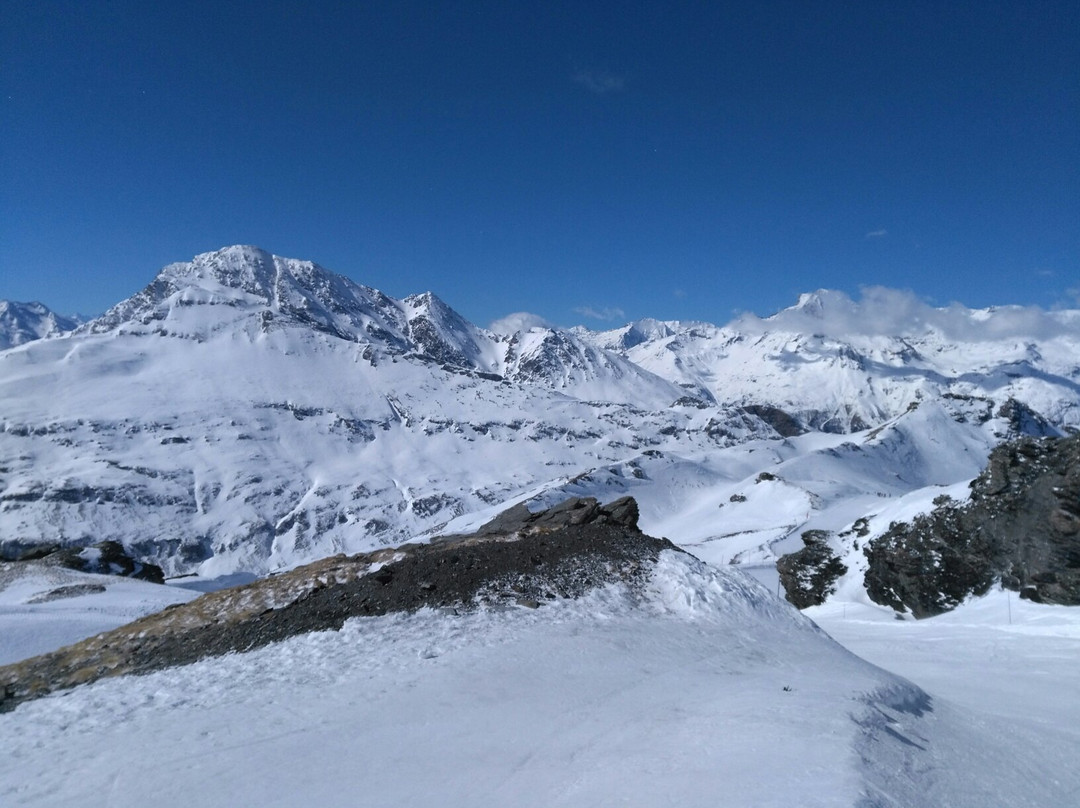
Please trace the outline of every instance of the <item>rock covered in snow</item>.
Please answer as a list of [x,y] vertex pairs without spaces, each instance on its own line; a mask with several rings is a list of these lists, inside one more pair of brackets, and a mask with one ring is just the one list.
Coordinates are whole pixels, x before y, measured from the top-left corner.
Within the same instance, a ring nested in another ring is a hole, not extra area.
[[145,672],[236,651],[245,651],[303,633],[339,629],[347,619],[429,608],[468,609],[481,605],[538,607],[555,598],[576,598],[599,587],[618,582],[641,586],[662,551],[677,549],[667,540],[648,537],[637,528],[637,506],[632,499],[623,499],[604,507],[593,500],[572,500],[550,510],[533,514],[517,507],[472,535],[447,537],[429,544],[403,546],[350,557],[337,556],[247,585],[211,593],[60,650],[0,669],[0,711],[11,709],[20,702],[106,676]]

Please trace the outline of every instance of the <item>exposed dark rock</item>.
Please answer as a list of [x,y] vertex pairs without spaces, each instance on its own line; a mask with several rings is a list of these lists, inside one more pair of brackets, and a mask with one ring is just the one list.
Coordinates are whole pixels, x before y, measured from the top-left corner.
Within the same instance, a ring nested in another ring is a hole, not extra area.
[[624,497],[605,506],[600,505],[596,499],[590,498],[571,498],[551,508],[534,513],[528,510],[526,504],[519,504],[505,511],[477,531],[476,536],[487,536],[518,533],[524,531],[536,532],[592,524],[608,524],[637,531],[639,514],[637,503],[632,497]]
[[28,600],[28,604],[38,604],[46,602],[91,594],[97,594],[105,592],[107,587],[101,584],[85,583],[62,586],[39,594]]
[[893,526],[863,549],[870,563],[865,578],[868,595],[876,602],[922,617],[949,611],[970,595],[981,595],[998,583],[1026,598],[1049,603],[1080,605],[1080,435],[1067,438],[1022,438],[995,448],[983,473],[972,482],[970,501],[962,504],[941,500],[933,512]]
[[1025,404],[1012,398],[1008,398],[999,408],[996,415],[1008,421],[1011,436],[1043,437],[1061,435],[1060,431],[1056,428],[1040,414]]
[[534,515],[521,505],[501,515],[474,535],[445,537],[424,545],[413,544],[349,557],[337,556],[244,586],[213,592],[68,647],[0,669],[0,711],[11,709],[20,702],[107,676],[143,673],[216,655],[249,650],[302,633],[339,629],[347,619],[425,608],[468,609],[484,604],[535,608],[555,597],[578,597],[590,590],[616,581],[642,585],[662,549],[678,549],[667,540],[648,537],[637,528],[638,510],[635,500],[626,497],[603,507],[593,499],[574,499]]
[[53,544],[27,544],[17,541],[7,541],[0,544],[0,561],[12,561],[17,562],[37,560],[45,557],[59,550],[59,545]]
[[770,405],[747,405],[743,407],[746,412],[759,418],[772,428],[782,437],[791,437],[803,434],[807,431],[793,416],[781,409]]
[[835,583],[848,569],[828,544],[828,531],[811,530],[803,533],[802,538],[805,546],[799,551],[782,556],[776,564],[786,595],[786,599],[799,609],[822,604],[835,590]]
[[692,407],[698,409],[707,409],[711,404],[699,397],[691,395],[686,395],[678,398],[672,403],[671,407]]
[[85,547],[72,547],[64,548],[44,557],[45,561],[76,570],[91,573],[115,575],[139,579],[161,584],[165,583],[162,569],[156,565],[139,561],[131,557],[120,543],[115,541],[104,541]]

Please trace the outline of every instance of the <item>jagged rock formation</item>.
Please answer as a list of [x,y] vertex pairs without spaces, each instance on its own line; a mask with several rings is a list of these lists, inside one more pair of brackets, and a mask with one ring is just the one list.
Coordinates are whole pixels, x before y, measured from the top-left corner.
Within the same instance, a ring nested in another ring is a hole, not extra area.
[[800,609],[822,604],[835,590],[835,582],[847,572],[847,568],[828,544],[828,532],[819,530],[811,530],[803,533],[801,537],[805,546],[799,551],[782,556],[777,562],[777,567],[787,600]]
[[864,551],[869,563],[865,578],[868,595],[876,602],[923,617],[950,610],[971,595],[982,595],[997,583],[1033,601],[1080,606],[1080,435],[1066,438],[1024,438],[996,447],[984,472],[972,482],[970,501],[962,504],[941,500],[935,510],[908,523],[893,524],[887,532],[870,542]]
[[501,515],[473,535],[445,537],[425,545],[409,545],[349,557],[337,556],[247,585],[215,592],[65,648],[0,669],[0,711],[11,709],[20,702],[107,676],[145,672],[195,661],[203,657],[248,650],[301,633],[339,629],[348,618],[427,608],[465,609],[484,604],[537,608],[551,598],[580,596],[591,589],[615,582],[643,583],[662,549],[676,549],[668,540],[649,537],[637,528],[637,503],[627,497],[602,507],[593,499],[574,499],[536,515],[519,506]]

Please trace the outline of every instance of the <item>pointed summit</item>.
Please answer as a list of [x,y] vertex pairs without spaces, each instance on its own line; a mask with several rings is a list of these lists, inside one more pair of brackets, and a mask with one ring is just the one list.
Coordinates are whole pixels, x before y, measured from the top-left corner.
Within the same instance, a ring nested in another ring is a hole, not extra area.
[[[397,302],[378,291],[358,284],[345,277],[328,271],[313,262],[280,257],[254,246],[238,245],[198,255],[191,261],[171,264],[163,268],[152,282],[140,292],[117,305],[84,328],[88,331],[100,334],[126,325],[145,326],[157,321],[185,321],[184,311],[203,306],[227,306],[230,310],[257,315],[263,328],[275,322],[282,324],[302,324],[322,332],[348,340],[376,339],[403,350],[407,347],[404,333],[406,322]],[[196,331],[207,327],[202,318],[194,318]]]
[[423,353],[441,362],[488,372],[498,371],[499,357],[490,335],[466,320],[431,291],[407,297],[401,301],[408,323],[407,334],[416,344]]

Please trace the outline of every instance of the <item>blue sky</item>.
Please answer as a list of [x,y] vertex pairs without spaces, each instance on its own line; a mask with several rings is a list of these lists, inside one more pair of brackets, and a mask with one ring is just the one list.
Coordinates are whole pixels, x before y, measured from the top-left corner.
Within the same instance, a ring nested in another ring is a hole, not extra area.
[[1065,2],[459,3],[227,3],[0,1],[0,298],[41,301],[62,312],[96,313],[143,287],[162,265],[229,244],[250,243],[289,257],[307,258],[398,297],[430,289],[479,325],[524,309],[559,324],[599,327],[643,316],[727,322],[737,310],[769,314],[815,288],[903,287],[930,303],[1080,305],[1080,3]]

